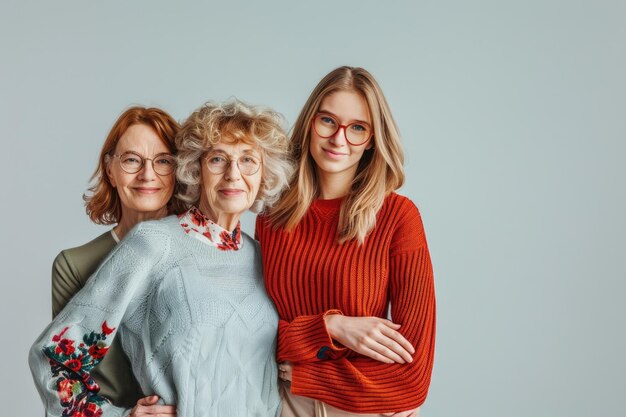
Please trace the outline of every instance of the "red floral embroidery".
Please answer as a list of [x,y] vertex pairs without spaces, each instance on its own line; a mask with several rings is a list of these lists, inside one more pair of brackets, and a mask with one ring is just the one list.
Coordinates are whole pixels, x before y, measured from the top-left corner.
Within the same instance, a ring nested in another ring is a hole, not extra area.
[[212,242],[213,242],[213,240],[212,236],[210,232],[206,232],[202,233],[202,235]]
[[103,415],[103,413],[102,409],[97,406],[96,404],[92,403],[87,403],[83,410],[79,411],[75,414],[74,413],[74,417],[99,417]]
[[193,207],[187,212],[190,214],[190,218],[193,223],[197,226],[204,227],[207,225],[208,219],[201,213],[199,209]]
[[238,228],[231,234],[224,230],[220,234],[220,238],[221,242],[218,242],[217,248],[224,250],[238,250],[239,236],[239,229]]
[[58,343],[55,349],[57,354],[58,353],[62,353],[69,356],[70,355],[75,351],[75,347],[73,345],[74,342],[68,339],[62,338]]
[[52,337],[52,343],[43,349],[44,354],[49,358],[53,377],[56,377],[57,394],[63,408],[62,417],[101,417],[103,412],[101,405],[108,400],[98,395],[99,387],[90,375],[90,371],[99,363],[108,350],[107,337],[114,332],[116,328],[110,328],[105,321],[102,325],[100,332],[92,332],[83,336],[82,341],[77,348],[74,340],[63,337],[70,327],[65,327],[60,333]]
[[97,417],[102,415],[102,410],[93,403],[89,403],[86,408],[84,412],[85,417]]
[[[221,250],[238,250],[241,244],[241,233],[240,224],[231,232],[224,229],[206,217],[199,209],[192,207],[185,213],[178,216],[180,225],[187,234],[215,246]],[[196,225],[200,227],[190,227]]]
[[106,320],[105,320],[102,325],[102,331],[105,335],[109,335],[116,329],[114,328],[109,328],[107,324]]
[[63,402],[68,402],[72,398],[73,394],[73,387],[76,382],[72,380],[66,379],[62,379],[57,385],[57,393],[62,403]]
[[71,370],[75,372],[79,372],[82,367],[82,363],[81,360],[77,359],[70,359],[63,364],[66,366]]
[[106,354],[109,348],[105,345],[98,344],[90,347],[88,353],[95,358],[103,358]]
[[57,335],[53,336],[52,341],[54,342],[58,342],[60,341],[62,337],[66,332],[69,328],[70,327],[66,327]]

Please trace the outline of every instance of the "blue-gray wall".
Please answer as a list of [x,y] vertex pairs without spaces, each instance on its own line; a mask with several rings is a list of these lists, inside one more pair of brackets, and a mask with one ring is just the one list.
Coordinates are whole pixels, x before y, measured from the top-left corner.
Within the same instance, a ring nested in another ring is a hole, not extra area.
[[437,355],[430,394],[422,416],[615,416],[623,412],[622,396],[626,385],[625,293],[626,172],[626,4],[622,1],[529,0],[525,1],[265,1],[195,2],[151,1],[2,1],[0,8],[0,120],[3,154],[1,188],[3,290],[0,294],[2,415],[39,416],[42,408],[26,365],[26,350],[50,318],[50,264],[59,250],[85,242],[106,229],[89,224],[80,197],[94,168],[100,146],[113,121],[124,108],[133,103],[161,106],[181,120],[206,99],[222,100],[232,96],[279,109],[291,124],[311,89],[326,72],[341,64],[365,66],[380,80],[401,130],[407,154],[407,182],[401,191],[413,199],[422,211],[436,274],[438,305]]

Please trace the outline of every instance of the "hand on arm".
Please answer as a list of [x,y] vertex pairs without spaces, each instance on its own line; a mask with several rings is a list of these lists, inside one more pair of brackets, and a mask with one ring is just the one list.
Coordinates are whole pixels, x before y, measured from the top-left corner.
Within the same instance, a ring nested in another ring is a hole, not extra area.
[[349,349],[378,361],[386,363],[402,363],[412,362],[412,355],[415,351],[410,342],[398,332],[401,326],[388,320],[377,317],[352,317],[335,314],[325,315],[326,328],[333,339]]
[[291,321],[279,320],[277,358],[279,362],[289,361],[294,362],[316,362],[335,359],[346,355],[350,351],[344,347],[335,345],[331,336],[326,328],[325,317],[329,315],[341,315],[341,311],[337,310],[329,310],[320,314],[304,316],[299,316]]
[[[348,354],[350,350],[385,363],[403,363],[411,362],[415,351],[412,345],[399,331],[400,325],[378,317],[350,317],[342,315],[339,310],[330,310],[322,314],[313,316],[300,316],[290,322],[279,320],[279,337],[278,360],[282,362],[289,361],[300,363],[339,358]],[[333,342],[337,341],[340,345]]]
[[132,408],[129,417],[156,416],[160,417],[163,416],[176,416],[176,407],[169,405],[158,405],[157,403],[159,400],[159,396],[155,395],[142,398],[137,402],[136,406]]
[[93,415],[124,416],[129,410],[112,404],[99,394],[99,388],[90,373],[105,356],[127,310],[135,311],[134,305],[142,300],[135,295],[142,292],[140,288],[150,286],[149,278],[152,269],[168,252],[162,248],[168,237],[155,234],[157,244],[145,244],[143,236],[136,236],[116,248],[88,281],[85,287],[72,298],[65,308],[41,334],[30,350],[29,361],[34,380],[49,415],[76,415],[80,413]]
[[[383,390],[389,393],[384,407],[388,410],[403,410],[408,413],[423,403],[427,395],[434,356],[435,322],[435,298],[432,268],[421,221],[417,209],[413,208],[409,213],[404,213],[395,230],[390,253],[388,274],[389,278],[388,290],[392,320],[402,325],[400,329],[393,328],[415,347],[411,363],[389,363],[350,356],[331,361],[312,363],[294,363],[292,389],[305,396],[323,396],[347,408],[353,408],[365,413],[381,412],[380,408],[363,406],[363,399],[378,398]],[[348,398],[338,393],[335,387],[342,384],[359,388],[358,398]],[[350,343],[336,334],[332,338],[350,348]],[[333,332],[331,322],[329,332]]]
[[292,379],[292,365],[290,362],[286,361],[287,362],[282,362],[278,364],[279,374],[279,378],[284,381],[291,381]]

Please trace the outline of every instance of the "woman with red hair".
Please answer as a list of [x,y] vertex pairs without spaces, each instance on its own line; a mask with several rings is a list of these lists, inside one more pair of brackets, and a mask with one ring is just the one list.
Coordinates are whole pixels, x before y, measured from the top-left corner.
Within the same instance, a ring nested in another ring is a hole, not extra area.
[[[83,286],[102,261],[134,226],[141,221],[161,218],[177,210],[178,200],[172,199],[175,183],[175,138],[180,126],[168,113],[160,109],[135,106],[128,109],[120,115],[106,138],[100,154],[98,167],[92,177],[92,185],[83,197],[86,203],[86,212],[94,223],[104,225],[115,225],[112,229],[81,246],[61,251],[54,261],[52,271],[52,303],[53,317],[57,316],[69,301]],[[134,411],[151,412],[158,399],[154,397],[142,398],[143,394],[134,376],[128,359],[122,351],[119,341],[115,339],[106,357],[93,372],[93,377],[100,387],[100,393],[115,405],[130,407],[136,406]]]

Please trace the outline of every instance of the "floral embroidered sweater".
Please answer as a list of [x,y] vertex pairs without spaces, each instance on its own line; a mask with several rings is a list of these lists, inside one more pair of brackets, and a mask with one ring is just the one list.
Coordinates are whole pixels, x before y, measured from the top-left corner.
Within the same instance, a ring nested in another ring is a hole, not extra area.
[[[275,302],[280,317],[277,356],[278,361],[289,361],[293,363],[291,393],[316,399],[352,413],[384,413],[411,410],[422,404],[426,398],[433,364],[435,333],[435,298],[432,268],[420,214],[414,204],[405,197],[393,193],[386,197],[381,210],[377,213],[376,226],[361,245],[354,241],[338,244],[336,238],[341,199],[315,201],[299,224],[290,232],[273,228],[264,217],[257,218],[256,235],[260,242],[267,292]],[[387,364],[368,358],[335,343],[326,329],[324,315],[331,313],[342,313],[349,316],[371,316],[386,317],[389,303],[393,322],[401,324],[400,332],[412,343],[416,351],[410,364]]]
[[237,229],[232,234],[211,222],[195,208],[180,217],[170,216],[158,221],[141,223],[115,248],[81,290],[42,333],[30,350],[29,362],[33,376],[49,417],[89,417],[126,416],[130,410],[114,406],[98,394],[99,388],[90,373],[106,354],[113,337],[120,338],[123,349],[131,361],[134,373],[145,394],[161,396],[162,403],[176,405],[178,417],[277,416],[280,400],[277,388],[277,369],[275,359],[277,314],[264,289],[258,243]]
[[[52,280],[51,284],[53,318],[60,312],[74,295],[78,293],[108,254],[113,250],[119,241],[113,231],[111,230],[93,240],[79,247],[63,250],[54,261],[52,269]],[[114,404],[120,406],[130,407],[134,406],[143,394],[133,374],[130,363],[120,345],[119,338],[115,338],[109,348],[106,355],[91,374],[100,387],[99,393]]]

